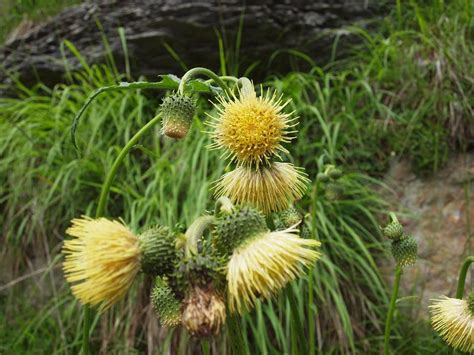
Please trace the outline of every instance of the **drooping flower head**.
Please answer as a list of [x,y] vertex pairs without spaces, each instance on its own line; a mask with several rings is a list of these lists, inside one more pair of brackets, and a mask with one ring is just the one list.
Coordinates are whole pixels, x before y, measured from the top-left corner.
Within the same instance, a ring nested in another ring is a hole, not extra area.
[[269,162],[271,157],[287,151],[282,144],[289,142],[294,138],[293,133],[290,129],[295,125],[291,123],[296,120],[282,110],[289,102],[282,103],[282,98],[267,91],[265,95],[257,97],[252,84],[248,81],[239,92],[239,96],[229,98],[219,97],[220,105],[216,105],[218,112],[216,117],[211,116],[212,120],[210,124],[213,129],[211,134],[214,141],[211,147],[225,150],[225,155],[229,157],[239,165],[258,167]]
[[444,296],[434,301],[430,307],[432,325],[435,331],[451,346],[455,349],[460,351],[472,353],[474,350],[474,294],[471,294],[467,300],[456,299]]
[[63,268],[67,282],[72,284],[71,289],[76,298],[83,304],[98,306],[100,311],[105,311],[125,295],[140,270],[157,276],[169,269],[168,265],[173,258],[174,246],[174,239],[166,228],[160,227],[155,227],[139,236],[135,235],[132,231],[121,222],[109,220],[105,218],[94,219],[87,217],[72,219],[72,226],[65,231],[73,239],[65,240],[63,250],[65,257]]
[[261,210],[265,213],[269,213],[283,210],[289,207],[289,204],[301,198],[304,194],[309,181],[306,177],[302,169],[296,168],[290,163],[275,162],[268,166],[264,166],[257,170],[251,167],[243,166],[238,167],[234,170],[222,176],[217,182],[215,188],[215,197],[227,196],[233,203],[240,204],[249,204]]
[[65,231],[74,238],[64,242],[63,252],[65,256],[63,267],[67,281],[73,284],[71,288],[73,293],[82,303],[94,306],[99,304],[101,310],[106,310],[122,297],[130,287],[140,268],[140,251],[138,237],[119,221],[111,221],[105,218],[93,219],[86,217],[72,220],[72,226]]
[[[217,251],[221,253],[228,253],[229,259],[226,270],[228,294],[228,303],[230,311],[241,313],[252,308],[259,297],[268,298],[283,288],[289,282],[302,275],[305,267],[311,267],[320,257],[319,251],[313,250],[321,244],[313,239],[303,239],[298,236],[298,230],[294,227],[279,231],[270,232],[266,226],[263,214],[255,209],[244,207],[235,210],[230,214],[221,216],[216,226]],[[222,242],[217,241],[222,238]]]

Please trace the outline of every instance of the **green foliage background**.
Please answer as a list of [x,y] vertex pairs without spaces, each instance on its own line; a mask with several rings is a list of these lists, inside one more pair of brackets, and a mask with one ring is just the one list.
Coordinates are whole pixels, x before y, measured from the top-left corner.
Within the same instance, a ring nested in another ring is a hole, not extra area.
[[[294,163],[305,167],[313,182],[307,196],[301,204],[310,214],[309,223],[314,236],[323,242],[323,258],[305,278],[292,284],[274,301],[263,302],[241,322],[246,335],[245,346],[250,354],[295,353],[294,340],[303,335],[313,353],[379,353],[388,301],[387,287],[379,272],[378,261],[388,256],[378,228],[388,207],[377,191],[386,189],[379,180],[393,159],[410,158],[417,173],[429,174],[438,170],[448,159],[450,152],[472,148],[474,129],[472,109],[474,72],[472,62],[474,55],[472,3],[468,0],[434,1],[396,3],[392,13],[377,24],[377,30],[369,32],[359,27],[349,29],[361,40],[345,59],[309,71],[268,78],[264,84],[292,98],[291,107],[300,118],[298,139],[291,147]],[[143,124],[156,114],[162,92],[142,90],[104,93],[91,105],[78,129],[79,157],[70,140],[70,127],[73,117],[94,89],[124,80],[111,66],[88,66],[83,59],[83,70],[68,75],[67,82],[50,89],[40,85],[30,89],[17,83],[17,98],[0,98],[0,222],[3,238],[1,267],[6,286],[0,287],[0,352],[21,354],[28,350],[38,353],[77,353],[80,346],[82,314],[62,277],[60,249],[69,220],[81,214],[92,215],[103,178],[121,147]],[[206,210],[212,209],[211,185],[227,168],[217,152],[207,150],[209,138],[204,132],[205,111],[212,110],[208,96],[202,95],[191,133],[183,142],[162,138],[158,128],[130,153],[113,186],[108,211],[108,216],[121,217],[137,230],[156,223],[172,226],[179,222],[187,225]],[[151,280],[140,279],[127,298],[97,322],[92,342],[95,351],[144,353],[150,348],[159,354],[169,351],[195,353],[200,346],[184,332],[159,329],[148,300]],[[422,354],[439,352],[444,346],[431,331],[426,321],[410,318],[409,306],[401,303],[392,342],[395,353]],[[346,173],[341,181],[345,194],[337,202],[327,199],[322,185],[314,180],[317,174],[327,162],[338,165]],[[223,335],[211,342],[217,354],[228,351],[230,340]],[[229,58],[234,54],[224,50],[220,54],[222,69],[233,71]],[[296,311],[304,322],[305,334],[297,334],[292,320]],[[290,291],[297,297],[297,307],[290,307],[287,296]]]

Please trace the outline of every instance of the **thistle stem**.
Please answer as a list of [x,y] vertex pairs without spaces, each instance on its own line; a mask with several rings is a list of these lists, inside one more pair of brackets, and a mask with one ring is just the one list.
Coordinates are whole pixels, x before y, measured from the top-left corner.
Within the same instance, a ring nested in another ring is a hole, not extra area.
[[[200,67],[195,68],[191,69],[184,74],[180,82],[178,89],[178,94],[184,94],[185,85],[188,80],[194,76],[199,75],[204,75],[208,77],[213,80],[216,84],[222,88],[227,95],[230,94],[230,89],[220,77],[212,71],[206,68]],[[228,79],[228,77],[225,78]]]
[[208,339],[204,339],[201,341],[202,353],[204,355],[210,355],[210,343]]
[[[474,262],[474,256],[470,256],[465,259],[461,268],[458,280],[458,283],[455,297],[458,299],[462,299],[464,291],[466,278],[470,265]],[[455,349],[451,348],[448,353],[450,355],[455,354]]]
[[[110,170],[107,175],[102,187],[96,212],[96,218],[103,216],[105,211],[108,195],[115,176],[121,164],[128,153],[144,134],[150,130],[160,119],[160,115],[157,115],[140,129],[128,142],[121,151],[115,160]],[[89,355],[90,352],[89,339],[91,331],[91,321],[92,311],[88,306],[84,306],[83,338],[82,347],[82,355]]]
[[456,294],[456,298],[461,299],[462,299],[464,291],[465,284],[467,273],[469,269],[469,267],[474,261],[474,256],[470,256],[465,259],[465,260],[461,268],[458,280],[458,282]]
[[223,211],[227,213],[231,213],[234,207],[234,206],[229,198],[225,196],[222,196],[216,201],[215,206],[214,212],[214,216],[217,217],[220,212]]
[[385,326],[384,343],[384,355],[389,355],[389,342],[390,338],[391,326],[395,309],[397,299],[399,290],[400,279],[402,271],[402,267],[396,266],[395,277],[392,294],[386,322]]
[[185,234],[186,240],[185,249],[185,253],[187,257],[197,254],[198,250],[197,245],[198,239],[203,235],[204,231],[212,225],[215,221],[215,216],[201,216],[194,221],[188,228]]

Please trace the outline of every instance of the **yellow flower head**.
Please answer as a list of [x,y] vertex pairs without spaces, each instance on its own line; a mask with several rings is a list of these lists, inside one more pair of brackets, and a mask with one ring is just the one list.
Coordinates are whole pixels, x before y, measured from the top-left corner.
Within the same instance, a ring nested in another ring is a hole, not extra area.
[[85,217],[72,220],[72,226],[65,232],[75,238],[64,241],[63,252],[66,256],[63,264],[66,280],[74,285],[71,286],[73,294],[79,299],[81,303],[93,306],[100,305],[100,312],[108,309],[127,292],[140,268],[140,251],[138,238],[128,228],[118,221],[111,221],[105,218],[93,219]]
[[252,307],[258,297],[268,298],[283,287],[289,282],[295,279],[303,273],[303,267],[311,267],[319,258],[321,254],[312,248],[320,246],[320,242],[313,239],[302,239],[297,234],[298,230],[293,227],[282,231],[271,232],[267,231],[259,234],[247,240],[234,250],[231,256],[227,267],[228,301],[230,311],[242,313]]
[[216,197],[227,196],[233,203],[240,204],[249,204],[261,210],[265,213],[269,213],[275,211],[280,211],[288,208],[290,203],[301,198],[306,190],[306,186],[309,181],[301,168],[295,168],[291,163],[284,163],[276,162],[268,166],[264,166],[257,170],[251,167],[243,166],[238,167],[234,170],[222,176],[217,182],[215,188],[215,193]]
[[291,142],[293,132],[288,130],[293,126],[291,116],[282,112],[289,101],[282,103],[282,98],[268,92],[263,96],[257,96],[253,87],[250,82],[240,90],[239,97],[226,98],[220,97],[221,106],[216,106],[219,112],[215,118],[211,116],[212,120],[210,124],[213,129],[212,135],[214,142],[211,147],[225,150],[225,155],[229,157],[239,165],[254,166],[258,167],[264,163],[268,163],[270,158],[280,152],[288,152],[281,144]]
[[465,300],[450,298],[443,296],[441,299],[435,300],[430,307],[431,311],[431,316],[432,326],[447,343],[455,349],[466,352],[474,352],[474,316],[469,303]]

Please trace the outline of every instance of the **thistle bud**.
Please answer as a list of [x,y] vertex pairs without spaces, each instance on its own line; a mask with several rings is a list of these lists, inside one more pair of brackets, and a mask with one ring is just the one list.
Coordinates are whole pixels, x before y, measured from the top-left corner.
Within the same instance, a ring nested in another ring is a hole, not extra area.
[[474,318],[474,291],[473,291],[468,295],[467,300],[468,309],[472,317],[473,316]]
[[416,261],[418,248],[417,243],[414,237],[410,236],[404,236],[398,240],[392,241],[392,254],[398,265],[403,268],[409,266],[414,265]]
[[198,286],[193,288],[185,300],[182,318],[182,324],[193,336],[202,337],[206,337],[218,334],[221,327],[225,322],[226,317],[225,304],[222,297],[214,291],[212,287],[203,288]]
[[290,227],[298,224],[302,222],[303,216],[296,208],[292,207],[291,207],[281,212],[279,212],[274,214],[274,218],[275,228],[278,229],[286,229]]
[[153,308],[159,317],[160,322],[163,326],[170,327],[174,327],[180,324],[181,320],[180,302],[176,298],[172,290],[165,279],[157,277],[153,288],[151,294],[151,300]]
[[193,99],[187,96],[178,94],[174,94],[164,98],[161,106],[162,118],[162,131],[164,135],[172,138],[181,139],[186,136],[192,123],[192,121],[195,111],[195,103]]
[[223,276],[222,272],[226,263],[219,258],[211,255],[205,255],[199,254],[188,258],[183,258],[179,263],[176,272],[177,278],[182,279],[182,282],[193,285],[199,285],[201,286],[206,285],[212,282],[219,282]]
[[138,237],[141,259],[141,268],[143,272],[152,275],[163,275],[172,271],[174,262],[176,258],[176,247],[175,249],[176,240],[175,236],[167,227],[157,226],[149,229],[143,233]]
[[403,227],[400,222],[396,219],[392,219],[392,220],[386,227],[382,228],[382,231],[384,235],[385,236],[393,241],[396,241],[400,239],[403,235]]
[[235,209],[231,214],[222,214],[219,218],[216,224],[215,229],[216,236],[213,240],[213,244],[218,253],[222,255],[230,255],[236,247],[249,238],[257,234],[268,230],[264,215],[259,211],[250,207],[241,207]]

